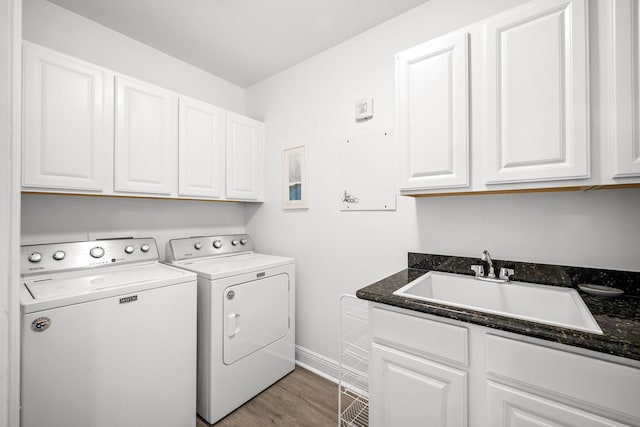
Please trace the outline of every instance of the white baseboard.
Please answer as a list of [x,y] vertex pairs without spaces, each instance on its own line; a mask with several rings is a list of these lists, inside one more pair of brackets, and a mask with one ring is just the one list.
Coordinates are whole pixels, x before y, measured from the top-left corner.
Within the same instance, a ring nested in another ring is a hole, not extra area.
[[338,379],[339,365],[338,361],[334,360],[303,347],[296,345],[295,352],[296,365],[300,366],[312,372],[333,382],[338,383]]

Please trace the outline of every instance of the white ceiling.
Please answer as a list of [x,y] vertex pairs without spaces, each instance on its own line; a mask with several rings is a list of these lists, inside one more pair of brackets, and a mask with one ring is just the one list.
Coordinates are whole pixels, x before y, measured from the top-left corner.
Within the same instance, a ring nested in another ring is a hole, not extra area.
[[49,1],[191,64],[242,87],[247,87],[427,1],[423,0],[49,0]]

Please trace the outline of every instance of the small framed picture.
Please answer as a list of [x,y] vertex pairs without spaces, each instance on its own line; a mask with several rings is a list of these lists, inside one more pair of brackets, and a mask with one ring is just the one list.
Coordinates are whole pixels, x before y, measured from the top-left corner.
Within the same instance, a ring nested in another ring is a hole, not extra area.
[[307,149],[306,145],[284,150],[283,155],[283,209],[304,209],[308,208],[309,191],[308,184]]

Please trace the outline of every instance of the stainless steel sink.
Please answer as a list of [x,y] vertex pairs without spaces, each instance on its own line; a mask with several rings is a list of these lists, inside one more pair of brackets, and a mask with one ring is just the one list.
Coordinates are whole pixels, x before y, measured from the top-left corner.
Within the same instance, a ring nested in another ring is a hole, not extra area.
[[394,292],[394,295],[484,312],[598,334],[603,333],[576,290],[569,288],[550,286],[521,282],[496,283],[477,280],[472,276],[431,271]]

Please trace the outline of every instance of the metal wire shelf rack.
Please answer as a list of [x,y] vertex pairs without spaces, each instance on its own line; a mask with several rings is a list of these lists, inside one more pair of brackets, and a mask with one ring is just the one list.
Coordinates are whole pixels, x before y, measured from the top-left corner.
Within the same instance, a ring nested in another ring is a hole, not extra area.
[[368,389],[369,338],[368,319],[368,304],[352,295],[345,294],[340,297],[340,343],[339,366],[339,400],[338,411],[339,427],[368,427],[369,408]]

